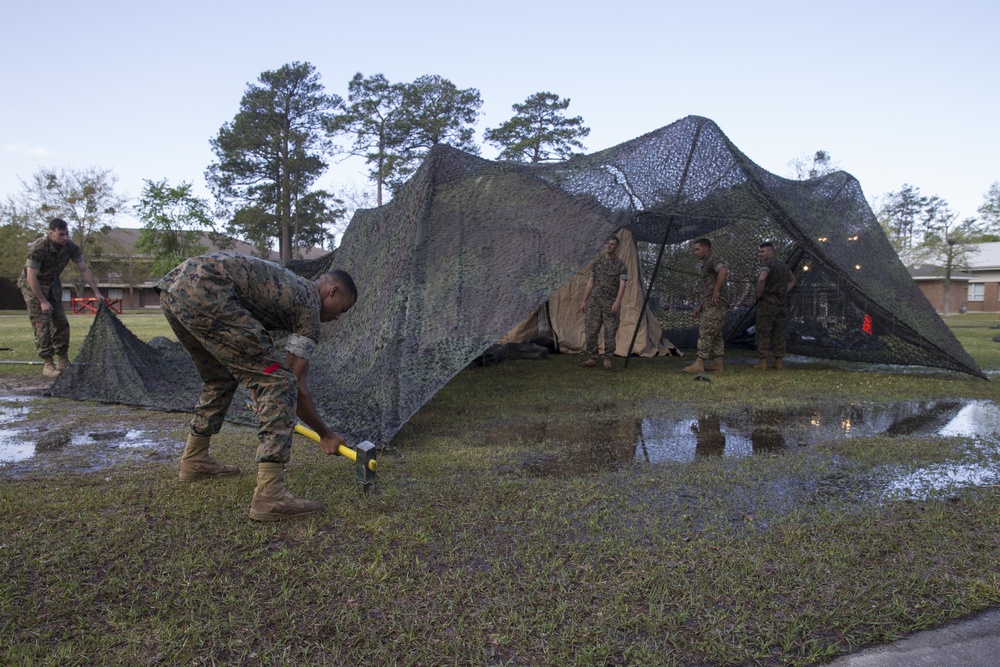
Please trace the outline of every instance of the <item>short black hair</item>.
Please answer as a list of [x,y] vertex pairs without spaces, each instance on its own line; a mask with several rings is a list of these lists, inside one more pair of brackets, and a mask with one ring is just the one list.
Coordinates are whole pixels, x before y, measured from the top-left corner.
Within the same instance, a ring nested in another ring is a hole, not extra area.
[[759,244],[759,249],[762,249],[766,247],[771,247],[769,248],[774,249],[774,244],[768,241],[763,242]]
[[613,240],[617,243],[616,244],[620,246],[620,239],[615,235],[611,235],[606,239],[605,243],[609,242]]
[[327,273],[333,280],[350,294],[355,302],[358,300],[358,291],[355,282],[349,273],[342,269],[334,269]]
[[702,245],[710,249],[712,248],[712,242],[707,238],[702,237],[696,240],[692,243]]
[[65,231],[68,231],[68,225],[63,219],[55,217],[49,220],[48,226],[48,230],[53,231],[57,229]]

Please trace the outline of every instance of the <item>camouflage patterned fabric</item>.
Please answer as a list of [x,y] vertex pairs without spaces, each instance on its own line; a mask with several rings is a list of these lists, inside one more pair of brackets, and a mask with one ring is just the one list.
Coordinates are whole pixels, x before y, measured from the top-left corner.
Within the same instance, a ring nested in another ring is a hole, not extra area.
[[715,286],[719,271],[725,264],[718,256],[713,253],[703,262],[699,282],[699,299],[702,307],[697,348],[697,356],[705,360],[724,357],[724,341],[723,328],[729,303],[728,284],[724,282],[720,290],[718,304],[712,303]]
[[[703,306],[703,308],[708,306],[712,301],[715,286],[719,270],[726,265],[718,256],[713,253],[703,262],[699,279],[699,299]],[[728,285],[725,281],[720,290],[719,301],[729,304]]]
[[620,322],[620,313],[612,313],[612,307],[619,291],[620,281],[628,279],[626,265],[618,256],[606,257],[603,253],[591,265],[589,276],[594,279],[594,285],[588,300],[585,324],[586,352],[590,357],[597,357],[599,348],[598,343],[599,333],[603,323],[605,341],[604,350],[604,358],[613,358],[616,348],[616,337]]
[[785,330],[785,309],[784,305],[762,299],[757,305],[755,331],[755,339],[759,357],[763,358],[772,353],[776,359],[782,358],[786,352]]
[[697,356],[704,360],[724,357],[724,345],[723,326],[728,308],[720,298],[720,304],[716,305],[709,302],[707,306],[703,306],[700,319],[699,337],[697,344]]
[[[33,328],[35,348],[39,357],[45,359],[58,355],[66,356],[70,339],[70,327],[62,302],[62,287],[60,275],[70,261],[80,263],[84,261],[80,248],[70,240],[64,245],[56,244],[46,235],[30,244],[25,267],[16,283],[21,289]],[[41,303],[27,282],[27,271],[29,267],[38,270],[38,280],[44,295],[52,307],[51,314],[42,313]]]
[[41,303],[30,289],[22,291],[33,329],[35,349],[38,356],[43,359],[49,359],[55,356],[66,356],[70,340],[70,325],[63,306],[61,299],[49,299],[52,309],[51,313],[46,313],[42,311]]
[[319,291],[315,284],[273,263],[232,253],[217,253],[187,260],[157,283],[164,314],[178,339],[188,352],[203,382],[202,392],[191,422],[191,432],[196,435],[213,435],[220,430],[238,385],[242,384],[257,400],[260,444],[256,456],[258,462],[286,463],[289,459],[293,429],[296,421],[297,379],[281,360],[276,360],[271,331],[282,330],[290,333],[285,350],[297,356],[308,360],[321,334]]
[[[60,245],[51,241],[47,235],[29,244],[29,250],[25,267],[38,269],[38,280],[42,287],[43,293],[50,301],[62,299],[62,285],[60,279],[60,275],[71,260],[78,264],[84,261],[80,248],[71,239],[64,245]],[[18,286],[23,290],[30,289],[27,282],[25,268],[17,281]]]

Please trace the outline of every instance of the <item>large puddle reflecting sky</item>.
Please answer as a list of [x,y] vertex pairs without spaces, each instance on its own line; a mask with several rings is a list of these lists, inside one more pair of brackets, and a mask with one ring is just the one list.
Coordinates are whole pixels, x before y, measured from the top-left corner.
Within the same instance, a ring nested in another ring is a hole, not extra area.
[[[528,456],[523,466],[534,475],[563,477],[596,473],[642,463],[691,462],[701,457],[742,457],[760,454],[778,454],[789,449],[855,437],[910,437],[965,436],[994,449],[1000,439],[1000,409],[993,401],[950,399],[930,401],[912,401],[881,404],[832,405],[784,410],[762,410],[748,407],[730,414],[672,417],[628,418],[618,405],[603,405],[586,417],[569,420],[547,409],[544,418],[528,416],[512,427],[495,429],[487,435],[487,444],[513,438],[539,447],[536,452]],[[913,478],[895,480],[887,491],[994,483],[1000,478],[1000,468],[974,465],[918,471]]]

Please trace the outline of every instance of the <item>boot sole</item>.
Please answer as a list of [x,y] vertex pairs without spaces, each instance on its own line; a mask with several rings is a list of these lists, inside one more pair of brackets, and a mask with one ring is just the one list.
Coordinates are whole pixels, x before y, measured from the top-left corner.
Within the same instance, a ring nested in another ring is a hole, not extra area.
[[273,522],[298,519],[319,513],[323,508],[292,514],[255,513],[252,509],[249,514],[251,520],[261,522]]
[[184,482],[190,482],[213,478],[234,476],[240,474],[239,470],[231,472],[209,473],[180,473],[178,477],[179,481]]

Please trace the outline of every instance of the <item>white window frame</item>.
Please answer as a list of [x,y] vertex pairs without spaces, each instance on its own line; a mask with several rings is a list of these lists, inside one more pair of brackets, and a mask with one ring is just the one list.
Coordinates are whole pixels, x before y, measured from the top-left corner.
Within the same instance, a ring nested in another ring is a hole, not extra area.
[[968,285],[968,301],[973,302],[983,302],[985,297],[985,283],[974,283],[970,282]]

